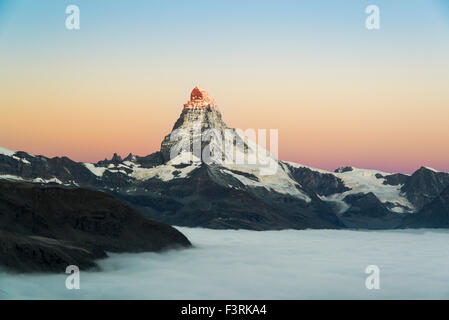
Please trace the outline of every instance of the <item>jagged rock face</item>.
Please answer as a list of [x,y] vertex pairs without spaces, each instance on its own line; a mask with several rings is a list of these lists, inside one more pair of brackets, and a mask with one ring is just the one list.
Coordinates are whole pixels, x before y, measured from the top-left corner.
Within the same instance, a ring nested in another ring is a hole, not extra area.
[[[207,129],[214,129],[219,130],[222,134],[222,138],[224,135],[224,130],[228,129],[226,125],[222,120],[221,114],[218,110],[206,109],[184,109],[179,118],[175,124],[171,133],[165,137],[161,144],[161,153],[165,162],[169,161],[171,158],[170,154],[172,149],[175,145],[179,144],[181,139],[185,139],[185,146],[190,150],[194,144],[194,139],[200,139]],[[202,151],[206,143],[204,141],[200,141]]]
[[118,165],[119,164],[124,161],[123,160],[117,153],[114,153],[114,154],[111,160],[106,159],[102,161],[99,161],[97,164],[101,166],[106,166],[110,164]]
[[343,213],[342,217],[348,217],[355,214],[358,215],[366,215],[372,217],[382,217],[386,215],[388,211],[384,204],[372,193],[365,194],[361,193],[362,194],[355,194],[349,195],[345,197],[345,202],[351,205],[350,209]]
[[349,172],[355,170],[350,166],[345,166],[347,167],[342,167],[338,168],[333,172],[337,173],[342,173]]
[[[115,153],[111,160],[106,159],[98,162],[94,165],[101,167],[107,167],[111,166],[116,167],[124,164],[125,163],[133,163],[143,168],[151,168],[155,167],[164,163],[161,152],[156,152],[154,153],[143,157],[131,154],[131,153],[126,157],[122,161],[121,157],[116,154]],[[125,171],[129,171],[130,169],[124,168]]]
[[405,228],[449,228],[449,187],[446,187],[441,194],[428,204],[423,207],[419,212],[412,215],[406,217],[403,226]]
[[319,195],[328,196],[337,193],[342,193],[349,190],[344,184],[342,180],[338,178],[334,175],[329,173],[322,173],[314,171],[309,168],[302,167],[296,168],[292,166],[287,163],[286,165],[288,166],[291,172],[294,179],[303,186]]
[[342,214],[340,218],[345,225],[350,228],[386,229],[396,228],[401,225],[403,216],[404,215],[391,212],[384,203],[383,203],[372,193],[365,194],[362,193],[349,195],[344,200],[350,205],[349,209]]
[[402,188],[402,192],[406,193],[408,199],[418,208],[423,208],[427,204],[428,204],[439,195],[445,188],[449,186],[449,174],[442,172],[436,172],[431,169],[425,167],[421,167],[421,168],[411,175],[407,181]]
[[383,183],[386,185],[402,185],[406,184],[410,177],[406,175],[398,173],[397,174],[393,174],[385,176],[382,177],[386,180]]
[[[176,122],[170,134],[165,137],[161,144],[161,150],[162,156],[165,162],[170,161],[170,153],[173,147],[179,143],[179,140],[188,135],[186,143],[190,149],[193,144],[195,139],[201,139],[201,135],[204,134],[207,129],[214,129],[219,131],[224,138],[224,130],[228,129],[227,125],[223,122],[221,113],[216,109],[213,101],[204,89],[197,87],[192,91],[190,101],[184,105],[184,108],[180,116]],[[205,143],[201,141],[201,151],[204,147]]]

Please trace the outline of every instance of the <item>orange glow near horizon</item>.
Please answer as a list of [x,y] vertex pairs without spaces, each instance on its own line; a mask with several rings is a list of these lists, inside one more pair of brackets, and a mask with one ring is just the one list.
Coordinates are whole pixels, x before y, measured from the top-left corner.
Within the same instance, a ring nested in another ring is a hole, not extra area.
[[[449,97],[434,92],[433,99],[427,99],[427,103],[432,106],[426,113],[421,110],[424,97],[408,97],[397,90],[396,95],[379,94],[379,89],[371,94],[359,87],[356,92],[353,86],[342,86],[320,96],[306,87],[293,92],[290,88],[272,88],[265,92],[249,88],[245,90],[234,88],[232,96],[219,86],[210,91],[218,105],[228,126],[245,129],[250,128],[279,129],[279,158],[330,170],[339,166],[350,165],[394,171],[410,172],[422,165],[432,166],[448,172],[449,147],[449,131],[447,127]],[[122,91],[115,92],[112,88],[104,87],[100,90],[76,91],[69,94],[70,87],[50,93],[40,90],[25,97],[13,94],[2,97],[2,105],[10,106],[0,120],[0,145],[11,149],[49,156],[67,156],[77,161],[94,162],[109,157],[115,152],[123,156],[131,153],[143,156],[159,150],[160,143],[165,135],[169,133],[190,93],[191,87],[180,94],[173,95],[161,88],[152,91],[130,86]]]
[[[117,153],[123,156],[131,153],[143,156],[159,150],[161,141],[171,130],[196,84],[206,89],[215,101],[229,128],[279,129],[279,158],[329,170],[346,165],[395,172],[409,173],[424,165],[449,173],[449,28],[446,12],[434,1],[423,1],[412,5],[405,1],[382,1],[383,19],[381,30],[366,31],[364,6],[355,0],[344,4],[294,1],[277,2],[237,3],[210,1],[196,5],[146,1],[131,5],[127,1],[103,2],[83,1],[83,25],[77,32],[67,31],[64,25],[64,6],[50,1],[11,1],[3,8],[0,35],[0,147],[48,156],[67,156],[76,161],[96,162]],[[201,19],[195,19],[198,7],[202,10]]]

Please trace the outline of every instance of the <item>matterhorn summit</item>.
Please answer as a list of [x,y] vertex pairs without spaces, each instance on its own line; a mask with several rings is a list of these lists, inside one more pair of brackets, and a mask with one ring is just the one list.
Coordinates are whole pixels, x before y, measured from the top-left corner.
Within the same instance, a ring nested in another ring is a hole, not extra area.
[[192,90],[189,101],[185,103],[181,115],[175,123],[171,133],[165,137],[161,144],[161,152],[165,161],[171,160],[170,153],[174,150],[173,148],[180,144],[180,139],[184,138],[182,149],[190,149],[193,153],[193,146],[196,139],[201,139],[201,149],[202,151],[207,143],[202,142],[202,135],[207,134],[206,131],[211,129],[224,134],[224,130],[228,129],[227,125],[223,122],[221,114],[216,107],[214,100],[209,95],[205,89],[197,86]]
[[[262,174],[274,174],[278,168],[278,162],[264,147],[256,143],[256,140],[266,142],[266,135],[257,137],[260,130],[249,129],[243,130],[230,128],[223,122],[221,113],[216,107],[215,103],[206,90],[200,87],[195,87],[192,91],[188,102],[184,104],[184,107],[170,134],[165,137],[161,145],[161,153],[165,162],[173,161],[177,162],[181,160],[187,163],[200,163],[225,165],[229,167],[236,167],[258,172]],[[272,141],[270,135],[270,146]]]
[[200,87],[197,86],[192,90],[190,100],[185,104],[184,105],[184,109],[194,109],[209,108],[213,110],[215,109],[215,104],[214,100],[210,97],[206,90]]

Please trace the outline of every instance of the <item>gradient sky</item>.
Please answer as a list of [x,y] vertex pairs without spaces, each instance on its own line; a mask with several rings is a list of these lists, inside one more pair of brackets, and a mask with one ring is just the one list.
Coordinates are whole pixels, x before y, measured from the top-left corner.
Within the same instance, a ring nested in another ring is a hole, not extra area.
[[[330,169],[345,165],[409,173],[423,165],[449,172],[449,0],[429,0],[255,1],[170,1],[80,0],[64,1],[0,0],[0,146],[48,156],[68,156],[77,161],[98,161],[115,153],[146,155],[158,150],[163,137],[169,133],[193,87],[199,85],[207,89],[222,111],[225,122],[232,128],[279,128],[279,159],[294,161],[319,168]],[[379,5],[381,12],[381,30],[369,32],[365,27],[365,7],[370,4]],[[81,13],[81,30],[71,32],[65,28],[65,7],[70,4],[79,5]]]

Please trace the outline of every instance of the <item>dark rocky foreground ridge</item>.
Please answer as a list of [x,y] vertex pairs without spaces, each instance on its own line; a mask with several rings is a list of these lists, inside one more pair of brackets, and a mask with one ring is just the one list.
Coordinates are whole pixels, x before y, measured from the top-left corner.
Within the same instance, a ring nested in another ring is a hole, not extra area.
[[94,260],[108,256],[105,252],[130,252],[159,251],[172,248],[182,248],[190,246],[189,240],[177,230],[165,224],[148,219],[134,209],[105,193],[79,188],[66,188],[14,182],[0,180],[0,265],[10,270],[22,272],[64,272],[67,265],[76,265],[82,269],[97,267]]
[[449,228],[449,187],[447,187],[441,194],[432,201],[424,206],[419,212],[413,215],[407,216],[404,220],[402,227],[407,228]]

